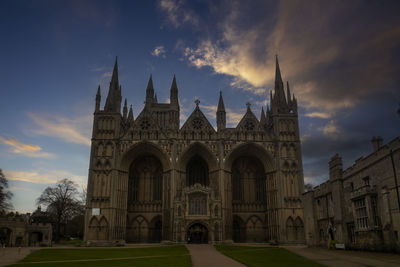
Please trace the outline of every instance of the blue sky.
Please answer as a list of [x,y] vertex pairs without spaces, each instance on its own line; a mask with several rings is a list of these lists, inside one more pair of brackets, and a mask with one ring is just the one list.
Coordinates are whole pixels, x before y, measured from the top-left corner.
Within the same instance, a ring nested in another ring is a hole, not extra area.
[[167,101],[173,74],[177,75],[182,121],[192,112],[195,98],[201,99],[200,107],[214,126],[218,91],[222,89],[230,127],[234,127],[245,112],[246,102],[251,102],[253,111],[258,115],[269,100],[268,95],[273,86],[274,68],[274,55],[278,53],[283,79],[288,80],[299,102],[304,174],[306,182],[317,184],[327,179],[329,157],[339,152],[347,167],[356,159],[373,151],[370,142],[372,136],[381,135],[386,143],[400,134],[400,118],[396,113],[400,100],[400,22],[398,1],[196,1],[174,0],[144,1],[82,1],[0,1],[0,71],[1,89],[0,122],[0,166],[10,181],[14,207],[17,211],[28,212],[35,208],[35,200],[45,187],[63,178],[70,178],[82,186],[86,185],[95,94],[100,83],[104,104],[115,56],[119,57],[119,71],[123,97],[127,98],[137,116],[143,106],[146,84],[151,73],[159,102]]

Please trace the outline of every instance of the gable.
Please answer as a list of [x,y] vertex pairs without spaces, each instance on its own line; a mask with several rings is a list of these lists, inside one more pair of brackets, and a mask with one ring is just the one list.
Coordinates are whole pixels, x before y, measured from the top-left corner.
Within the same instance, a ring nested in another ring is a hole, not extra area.
[[255,131],[260,129],[260,124],[257,118],[254,114],[249,108],[243,117],[240,121],[236,128],[237,130],[248,131]]
[[203,132],[210,132],[214,133],[216,132],[214,128],[207,119],[203,113],[198,106],[195,109],[183,125],[181,129],[180,128],[180,132],[185,131],[190,132],[194,131]]

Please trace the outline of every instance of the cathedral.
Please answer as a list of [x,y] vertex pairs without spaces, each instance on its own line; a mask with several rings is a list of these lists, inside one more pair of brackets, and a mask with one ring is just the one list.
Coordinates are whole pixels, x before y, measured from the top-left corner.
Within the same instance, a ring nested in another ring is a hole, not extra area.
[[270,93],[270,103],[265,112],[263,108],[259,119],[252,111],[250,103],[247,103],[247,110],[235,128],[226,127],[226,112],[223,97],[220,91],[216,114],[216,129],[208,120],[199,106],[200,101],[196,100],[191,114],[181,126],[178,84],[174,75],[171,86],[169,103],[158,103],[151,75],[147,85],[144,109],[135,117],[125,98],[121,114],[122,90],[118,78],[118,65],[116,60],[104,108],[101,108],[100,86],[97,91],[94,116],[87,193],[87,206],[85,218],[85,242],[89,245],[122,245],[126,243],[181,243],[185,242],[202,243],[236,242],[300,244],[305,242],[302,198],[303,186],[303,174],[298,119],[297,99],[291,94],[288,82],[285,88],[281,75],[278,59],[276,61],[275,88]]

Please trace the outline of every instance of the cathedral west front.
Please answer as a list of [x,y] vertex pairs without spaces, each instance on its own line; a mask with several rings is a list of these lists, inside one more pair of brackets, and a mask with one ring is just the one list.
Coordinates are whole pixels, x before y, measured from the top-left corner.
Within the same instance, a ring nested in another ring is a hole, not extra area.
[[221,92],[217,105],[215,129],[202,112],[198,99],[193,105],[193,111],[186,121],[180,126],[179,88],[174,75],[170,89],[170,103],[158,103],[151,76],[147,85],[144,108],[136,118],[125,100],[122,107],[122,90],[118,78],[118,63],[115,64],[105,104],[101,109],[100,86],[96,96],[87,195],[87,206],[85,218],[85,240],[87,244],[110,245],[115,244],[165,242],[177,243],[184,242],[204,243],[223,242],[252,242],[305,243],[303,212],[301,196],[303,189],[303,176],[297,105],[297,100],[290,91],[289,84],[284,85],[277,59],[275,85],[270,95],[270,103],[259,117],[253,113],[250,103],[247,103],[247,110],[235,128],[226,127],[226,112]]

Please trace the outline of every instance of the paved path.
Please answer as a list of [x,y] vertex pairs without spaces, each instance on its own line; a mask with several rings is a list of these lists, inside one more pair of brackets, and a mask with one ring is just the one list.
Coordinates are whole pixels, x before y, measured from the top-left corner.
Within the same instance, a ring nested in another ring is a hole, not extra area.
[[222,254],[215,249],[213,245],[203,244],[187,244],[186,246],[190,253],[192,261],[193,267],[221,267],[225,266],[234,267],[242,267],[246,266]]
[[396,267],[400,266],[400,255],[394,254],[385,253],[363,252],[353,251],[331,250],[320,248],[308,248],[304,246],[281,246],[297,254],[327,266],[354,267],[369,266]]
[[24,247],[20,248],[14,247],[7,247],[5,248],[0,248],[0,266],[3,266],[15,263],[22,259],[32,252],[33,251],[41,249],[37,247]]

